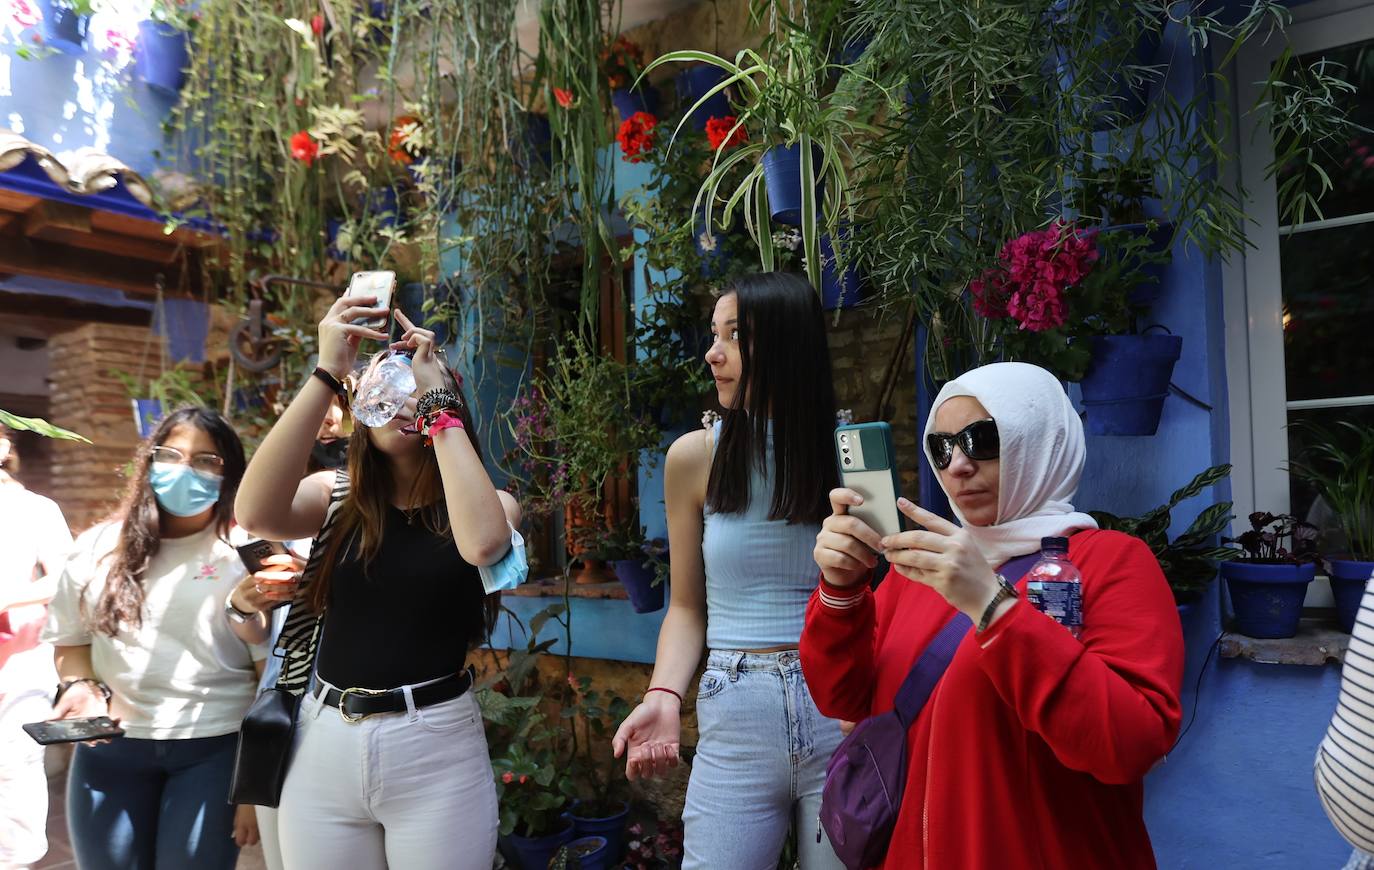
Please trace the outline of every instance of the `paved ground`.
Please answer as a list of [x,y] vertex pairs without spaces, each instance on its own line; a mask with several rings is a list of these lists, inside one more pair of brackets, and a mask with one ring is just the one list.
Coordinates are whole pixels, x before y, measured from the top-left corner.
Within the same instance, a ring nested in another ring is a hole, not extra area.
[[[55,754],[49,758],[49,795],[48,831],[49,850],[46,856],[34,866],[34,870],[77,870],[67,833],[64,796],[66,777],[65,756]],[[260,847],[251,847],[242,850],[236,870],[266,870]]]

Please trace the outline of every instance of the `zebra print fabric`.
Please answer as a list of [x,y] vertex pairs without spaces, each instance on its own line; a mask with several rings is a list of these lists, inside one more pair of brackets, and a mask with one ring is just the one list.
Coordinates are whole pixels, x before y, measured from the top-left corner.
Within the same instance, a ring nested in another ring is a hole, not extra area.
[[299,697],[304,694],[310,681],[323,620],[322,615],[314,613],[306,602],[306,595],[324,560],[337,512],[349,491],[349,479],[345,471],[338,469],[324,521],[312,545],[309,557],[286,620],[273,653],[283,659],[276,687]]
[[1367,584],[1342,668],[1341,686],[1337,706],[1317,754],[1314,772],[1316,787],[1326,813],[1340,834],[1353,845],[1364,852],[1374,852],[1374,583]]

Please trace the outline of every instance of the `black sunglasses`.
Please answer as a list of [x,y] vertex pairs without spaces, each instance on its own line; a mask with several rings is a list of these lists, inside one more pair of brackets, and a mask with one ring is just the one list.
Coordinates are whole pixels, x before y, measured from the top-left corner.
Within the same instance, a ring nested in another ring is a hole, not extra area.
[[998,458],[1000,451],[1000,438],[995,421],[989,418],[971,423],[955,434],[932,432],[927,437],[927,444],[936,470],[945,470],[952,462],[954,446],[958,445],[970,460],[984,461]]

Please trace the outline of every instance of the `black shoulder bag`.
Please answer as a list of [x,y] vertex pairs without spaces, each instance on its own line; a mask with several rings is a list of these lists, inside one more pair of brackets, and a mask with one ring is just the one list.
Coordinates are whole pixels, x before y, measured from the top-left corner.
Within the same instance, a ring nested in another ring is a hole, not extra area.
[[325,519],[313,542],[309,558],[291,605],[291,609],[272,655],[283,657],[282,668],[276,684],[258,695],[241,724],[229,797],[231,803],[275,807],[279,804],[293,748],[299,706],[309,683],[316,656],[323,616],[313,612],[306,602],[306,595],[322,565],[338,510],[348,492],[349,481],[345,472],[338,471]]

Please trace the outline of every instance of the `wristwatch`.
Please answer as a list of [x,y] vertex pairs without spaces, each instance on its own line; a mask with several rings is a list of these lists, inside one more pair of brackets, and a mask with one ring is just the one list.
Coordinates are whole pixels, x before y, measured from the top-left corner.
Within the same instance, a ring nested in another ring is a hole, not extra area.
[[977,634],[983,632],[990,624],[1000,604],[1009,598],[1018,598],[1019,594],[1016,589],[1001,573],[995,575],[999,585],[999,589],[983,613],[976,629]]
[[249,620],[255,617],[255,613],[241,611],[232,604],[232,595],[225,599],[224,610],[225,614],[230,621],[237,624],[244,624]]

